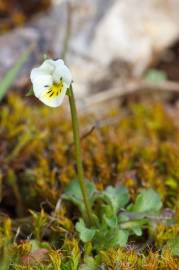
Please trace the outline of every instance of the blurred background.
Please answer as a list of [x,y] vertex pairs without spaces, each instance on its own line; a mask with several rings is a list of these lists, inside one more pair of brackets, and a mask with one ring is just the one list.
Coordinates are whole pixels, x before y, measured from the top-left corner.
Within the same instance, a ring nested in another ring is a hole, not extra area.
[[0,80],[17,61],[22,54],[30,49],[30,54],[14,85],[17,91],[24,91],[30,87],[29,80],[29,73],[32,67],[42,62],[44,53],[53,58],[65,57],[68,65],[72,68],[76,93],[83,108],[91,107],[91,104],[133,92],[148,89],[170,91],[177,93],[179,89],[179,0],[82,0],[63,1],[59,0],[28,0],[24,1],[12,0],[0,1]]

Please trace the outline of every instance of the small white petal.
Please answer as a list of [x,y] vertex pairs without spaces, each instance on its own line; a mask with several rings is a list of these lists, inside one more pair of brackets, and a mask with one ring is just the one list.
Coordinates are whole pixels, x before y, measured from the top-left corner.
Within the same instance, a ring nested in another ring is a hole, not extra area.
[[39,68],[33,68],[30,75],[30,78],[33,84],[37,79],[38,81],[39,76],[44,76],[45,75],[44,72],[39,70]]
[[40,70],[45,72],[51,74],[54,72],[55,68],[55,61],[51,60],[52,59],[48,59],[46,60],[41,64],[39,68]]
[[72,75],[70,70],[66,65],[62,64],[60,60],[57,60],[55,64],[55,69],[52,75],[54,80],[54,81],[58,82],[60,79],[61,77],[67,86],[68,87],[69,87],[72,81]]
[[50,107],[54,107],[54,108],[59,106],[61,105],[66,94],[67,88],[68,88],[64,83],[64,86],[61,92],[58,96],[52,97],[49,98],[49,96],[48,98],[45,91],[39,98],[39,100],[43,102],[45,104]]
[[37,77],[36,77],[35,81],[33,83],[33,90],[36,97],[39,98],[44,92],[45,91],[46,91],[51,87],[53,83],[52,78],[50,75],[41,75]]

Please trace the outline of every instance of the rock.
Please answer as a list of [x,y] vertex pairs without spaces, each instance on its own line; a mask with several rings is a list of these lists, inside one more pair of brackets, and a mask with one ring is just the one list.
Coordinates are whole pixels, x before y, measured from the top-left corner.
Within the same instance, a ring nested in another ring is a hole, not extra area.
[[179,36],[179,0],[173,0],[170,1],[166,0],[147,0],[143,1],[139,0],[124,0],[126,1],[117,0],[115,4],[109,9],[105,16],[98,25],[95,31],[95,34],[91,49],[91,56],[105,66],[110,64],[115,59],[119,58],[132,64],[133,68],[133,73],[136,75],[140,75],[148,67],[150,63],[156,60],[166,48],[172,44]]
[[96,64],[88,59],[89,44],[96,26],[108,8],[115,0],[83,0],[85,1],[75,0],[68,1],[60,0],[53,0],[53,5],[51,9],[34,18],[25,25],[1,36],[0,37],[0,48],[1,52],[0,67],[0,80],[9,69],[10,69],[24,51],[32,45],[34,49],[28,62],[24,67],[19,77],[15,83],[16,86],[22,85],[25,80],[25,76],[29,78],[29,74],[32,67],[41,63],[44,52],[45,53],[54,58],[60,57],[62,53],[66,29],[68,9],[67,8],[67,2],[71,2],[72,10],[71,18],[72,23],[69,48],[67,56],[67,63],[72,68],[74,80],[76,85],[78,95],[85,95],[87,91],[87,82],[90,78],[91,71]]
[[[139,76],[153,61],[157,61],[163,51],[179,37],[179,30],[178,26],[179,22],[179,4],[178,0],[147,0],[143,1],[137,0],[71,0],[71,31],[66,61],[72,70],[74,82],[75,93],[82,100],[84,96],[101,91],[107,90],[114,86],[116,81],[120,80],[125,86],[125,80],[135,75]],[[47,53],[49,57],[56,58],[61,56],[63,49],[64,42],[68,17],[67,0],[53,0],[54,4],[50,10],[45,12],[29,21],[24,27],[15,29],[7,34],[0,36],[0,48],[1,52],[0,67],[0,79],[6,72],[16,61],[19,57],[29,46],[33,45],[34,49],[28,62],[24,67],[15,85],[19,87],[29,80],[29,75],[31,68],[41,63],[43,54]]]

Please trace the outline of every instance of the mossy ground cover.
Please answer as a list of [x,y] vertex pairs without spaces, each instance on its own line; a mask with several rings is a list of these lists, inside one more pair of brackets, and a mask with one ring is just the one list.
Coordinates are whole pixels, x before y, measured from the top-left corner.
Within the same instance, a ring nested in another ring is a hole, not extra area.
[[[169,105],[151,101],[139,102],[132,102],[124,109],[120,106],[112,107],[97,121],[95,115],[87,115],[81,118],[82,146],[85,172],[85,177],[94,182],[98,190],[102,190],[109,185],[123,185],[129,189],[131,200],[135,199],[138,192],[144,188],[152,187],[160,193],[165,208],[162,214],[154,223],[154,227],[150,232],[145,230],[141,238],[132,237],[126,247],[95,252],[89,242],[85,245],[81,243],[75,230],[75,224],[79,216],[79,211],[72,204],[61,202],[60,197],[67,185],[75,176],[74,150],[70,118],[64,107],[55,110],[42,106],[31,105],[27,98],[22,98],[16,95],[9,95],[7,102],[1,105],[0,122],[0,173],[1,187],[0,191],[1,205],[0,227],[1,269],[79,269],[83,270],[104,269],[179,269],[179,263],[177,256],[173,256],[168,243],[177,239],[179,231],[179,197],[178,193],[179,171],[179,128],[177,124],[177,115],[173,118],[169,112]],[[96,123],[96,128],[88,134],[88,128]],[[170,226],[165,224],[164,220],[172,218]]]
[[32,15],[38,12],[43,11],[48,9],[51,4],[51,1],[47,0],[39,0],[35,1],[35,2],[31,0],[23,1],[19,2],[18,0],[5,0],[7,1],[0,0],[0,33],[5,33],[11,29],[20,26],[24,25],[24,24],[28,19],[32,17]]

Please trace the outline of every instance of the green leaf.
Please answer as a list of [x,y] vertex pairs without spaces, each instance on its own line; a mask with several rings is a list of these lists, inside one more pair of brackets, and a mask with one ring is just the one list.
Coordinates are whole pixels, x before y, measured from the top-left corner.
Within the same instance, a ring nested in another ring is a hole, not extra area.
[[140,226],[135,226],[137,227],[133,227],[132,230],[133,231],[135,235],[140,236],[142,236],[142,228],[141,230]]
[[27,61],[31,51],[32,50],[28,50],[22,54],[19,59],[13,67],[6,73],[4,77],[0,82],[0,101],[2,100],[9,88],[15,79],[18,73],[26,61]]
[[26,96],[34,96],[34,92],[32,87],[27,93]]
[[83,219],[80,219],[76,224],[76,229],[79,233],[80,234],[80,238],[84,243],[88,242],[92,240],[94,236],[96,231],[95,229],[91,229],[87,228],[85,224]]
[[[66,189],[64,194],[65,196],[69,196],[69,197],[71,196],[77,199],[82,200],[83,200],[83,198],[80,186],[79,181],[75,179],[76,180],[71,181],[67,188]],[[90,199],[96,190],[94,183],[88,180],[85,180],[85,182],[87,189],[89,193],[89,194]]]
[[106,201],[106,202],[111,204],[115,213],[116,213],[128,203],[129,199],[128,190],[124,187],[116,187],[108,186],[105,191],[103,191],[99,197],[100,197]]
[[104,214],[103,218],[106,224],[111,228],[113,228],[117,226],[118,222],[117,216],[108,217],[105,215]]
[[160,196],[157,192],[152,189],[148,189],[143,191],[138,195],[134,204],[129,206],[128,209],[129,211],[138,212],[155,212],[160,210],[162,206],[162,202],[161,201]]
[[[62,196],[63,199],[70,201],[76,205],[80,209],[82,213],[85,213],[85,206],[83,200],[83,198],[79,182],[78,180],[72,180],[66,189],[65,192]],[[93,202],[93,195],[96,191],[95,184],[87,180],[85,180],[86,186],[89,194],[89,198],[91,202],[91,205]]]
[[115,240],[115,245],[113,246],[116,246],[125,247],[127,243],[129,234],[127,230],[118,230],[116,233],[114,240]]
[[139,219],[141,220],[129,221],[125,222],[120,224],[120,228],[123,229],[127,229],[129,231],[134,233],[135,235],[140,236],[142,235],[142,228],[145,227],[143,226],[147,224],[147,220],[145,219]]
[[98,264],[94,258],[90,256],[85,256],[84,260],[84,264],[80,265],[79,270],[94,270],[98,269]]
[[128,239],[129,234],[128,230],[122,230],[121,228],[120,230],[118,224],[117,226],[113,228],[105,227],[104,223],[103,225],[102,223],[101,226],[99,230],[96,230],[95,236],[94,237],[92,241],[93,243],[94,248],[97,250],[106,250],[110,248],[117,247],[121,246],[122,247],[126,246]]
[[145,76],[145,79],[151,82],[153,82],[157,84],[161,84],[160,83],[165,81],[167,80],[167,76],[165,72],[158,70],[154,69],[150,69]]

